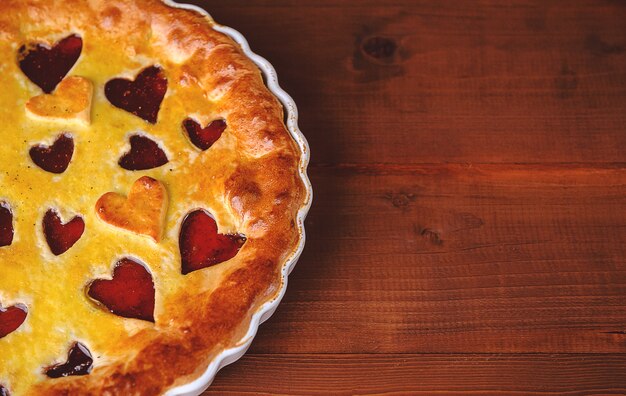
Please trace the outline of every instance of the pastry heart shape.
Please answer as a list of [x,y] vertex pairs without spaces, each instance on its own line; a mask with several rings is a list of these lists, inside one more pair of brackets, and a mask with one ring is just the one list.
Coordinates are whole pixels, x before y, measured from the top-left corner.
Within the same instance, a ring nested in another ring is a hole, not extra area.
[[122,228],[138,234],[149,236],[156,242],[160,240],[167,210],[168,200],[167,191],[162,183],[152,178],[144,176],[134,182],[127,197],[113,192],[109,192],[100,197],[96,204],[96,214],[104,221],[116,227]]
[[68,357],[66,363],[57,364],[50,366],[44,370],[45,374],[50,378],[58,378],[70,376],[80,376],[89,374],[91,372],[93,365],[93,359],[90,351],[85,345],[79,342],[75,342],[71,347],[68,353]]
[[13,306],[5,308],[0,307],[0,339],[15,331],[22,325],[26,318],[28,311],[26,307],[22,304],[18,304]]
[[132,135],[129,140],[131,149],[119,159],[118,164],[124,169],[133,171],[140,170],[145,170],[159,167],[169,162],[166,154],[156,142],[144,135]]
[[13,215],[11,210],[9,206],[4,202],[0,202],[0,247],[12,245],[14,233],[13,222]]
[[210,148],[221,136],[227,126],[225,120],[221,119],[215,120],[211,122],[204,128],[192,118],[188,118],[183,121],[183,127],[192,143],[198,148],[204,151]]
[[52,47],[40,43],[36,44],[23,45],[19,50],[18,58],[20,67],[22,71],[30,80],[41,88],[46,93],[51,93],[72,68],[80,56],[82,49],[82,39],[76,35],[71,35],[55,43]]
[[41,145],[33,146],[29,152],[31,158],[36,165],[42,169],[50,173],[61,174],[67,169],[72,157],[74,149],[74,141],[70,134],[60,134],[51,146]]
[[144,69],[139,73],[134,81],[121,78],[112,79],[105,84],[105,95],[111,104],[135,115],[154,125],[157,121],[160,105],[164,97],[167,90],[167,80],[161,68],[157,66],[151,66]]
[[65,79],[61,82],[53,93],[39,95],[32,98],[26,102],[26,106],[27,114],[36,119],[59,121],[75,121],[87,126],[90,122],[90,116],[93,88],[91,81],[83,77],[72,76]]
[[183,221],[179,238],[179,246],[181,255],[182,265],[181,272],[185,275],[194,271],[212,266],[228,260],[234,257],[246,241],[245,236],[238,234],[219,234],[216,222],[205,210],[199,209],[188,214]]
[[113,272],[113,276],[111,280],[103,279],[98,279],[91,282],[88,287],[87,294],[93,299],[104,306],[112,313],[119,316],[154,322],[155,290],[152,276],[148,270],[141,264],[129,258],[123,258],[117,262]]
[[46,240],[52,253],[57,256],[62,254],[68,250],[79,240],[83,233],[85,228],[84,220],[80,216],[76,216],[68,222],[64,224],[56,211],[52,209],[49,209],[44,216],[43,223],[43,229]]

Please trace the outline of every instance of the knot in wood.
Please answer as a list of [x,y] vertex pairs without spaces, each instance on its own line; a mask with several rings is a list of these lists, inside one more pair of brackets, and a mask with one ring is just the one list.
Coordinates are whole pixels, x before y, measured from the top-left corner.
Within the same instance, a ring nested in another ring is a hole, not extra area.
[[374,36],[365,39],[362,43],[361,49],[366,56],[379,62],[392,63],[398,48],[396,41],[390,38],[378,36]]

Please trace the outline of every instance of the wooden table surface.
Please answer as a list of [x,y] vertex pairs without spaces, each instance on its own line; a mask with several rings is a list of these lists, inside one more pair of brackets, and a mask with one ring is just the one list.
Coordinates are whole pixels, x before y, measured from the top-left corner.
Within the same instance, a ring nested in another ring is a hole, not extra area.
[[554,393],[577,394],[626,394],[626,1],[620,0],[429,0],[197,0],[217,21],[236,28],[248,38],[253,49],[269,59],[277,68],[281,84],[295,99],[301,111],[301,128],[311,143],[312,160],[309,172],[316,195],[307,223],[308,239],[304,254],[291,277],[287,294],[275,315],[261,329],[247,356],[221,371],[207,394],[225,395],[257,392],[275,394],[483,394],[498,395]]

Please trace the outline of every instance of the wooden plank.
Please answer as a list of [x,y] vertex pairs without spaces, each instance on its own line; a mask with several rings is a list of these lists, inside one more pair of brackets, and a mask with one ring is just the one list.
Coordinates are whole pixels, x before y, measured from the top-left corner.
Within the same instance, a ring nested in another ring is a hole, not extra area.
[[316,195],[307,226],[309,235],[305,252],[290,279],[288,292],[275,317],[262,328],[251,350],[256,353],[360,353],[475,352],[626,352],[626,168],[592,168],[576,166],[481,166],[426,166],[313,168],[311,172]]
[[621,1],[511,1],[504,5],[499,0],[460,1],[347,1],[287,0],[271,2],[239,0],[226,2],[198,0],[220,22],[241,30],[256,51],[267,57],[278,69],[281,82],[295,98],[301,110],[301,126],[311,144],[314,163],[439,163],[443,162],[504,163],[578,162],[623,162],[626,146],[626,6]]
[[371,355],[247,355],[236,364],[227,367],[218,374],[211,388],[205,394],[233,395],[247,394],[338,395],[383,394],[418,394],[431,395],[437,393],[451,394],[508,395],[557,393],[561,395],[626,394],[626,357],[622,355],[410,355],[385,356]]
[[462,1],[394,0],[256,0],[196,0],[220,22],[242,31],[256,51],[276,65],[282,86],[295,97],[301,112],[301,126],[310,142],[313,156],[311,173],[316,194],[307,225],[308,247],[290,279],[288,294],[274,317],[262,326],[248,356],[219,374],[210,391],[219,394],[265,393],[280,394],[524,394],[552,392],[562,394],[622,394],[626,392],[626,247],[626,24],[626,5],[619,1],[564,0]]

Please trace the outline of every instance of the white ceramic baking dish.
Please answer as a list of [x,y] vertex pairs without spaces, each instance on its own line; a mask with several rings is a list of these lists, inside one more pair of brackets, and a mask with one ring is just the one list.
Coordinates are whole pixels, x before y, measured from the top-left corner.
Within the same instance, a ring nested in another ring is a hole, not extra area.
[[298,126],[298,111],[294,100],[279,85],[275,69],[267,60],[251,51],[248,43],[241,33],[231,28],[217,24],[207,12],[201,8],[192,5],[176,3],[170,0],[162,0],[169,6],[191,10],[199,13],[207,18],[207,23],[211,23],[214,29],[227,35],[239,44],[245,54],[259,67],[263,74],[267,85],[271,92],[280,100],[283,105],[286,116],[286,125],[295,141],[299,146],[302,154],[300,161],[300,176],[307,191],[307,195],[304,206],[298,212],[298,227],[300,234],[300,241],[295,252],[284,264],[282,271],[282,287],[274,299],[266,303],[252,316],[247,333],[241,340],[215,357],[201,376],[192,382],[172,389],[165,394],[169,396],[191,396],[199,395],[208,388],[219,370],[225,366],[234,362],[243,356],[251,344],[257,332],[259,325],[271,317],[277,308],[286,291],[288,276],[293,269],[304,248],[305,238],[304,221],[312,202],[312,187],[306,172],[310,157],[309,145]]

